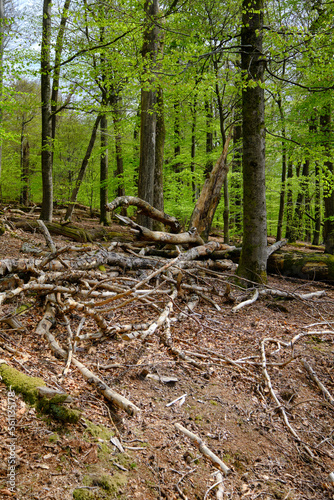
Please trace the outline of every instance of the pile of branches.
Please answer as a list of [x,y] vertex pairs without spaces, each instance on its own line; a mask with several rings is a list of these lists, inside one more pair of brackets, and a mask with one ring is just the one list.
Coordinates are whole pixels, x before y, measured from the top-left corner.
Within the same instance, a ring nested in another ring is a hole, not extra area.
[[[50,251],[42,257],[27,259],[5,259],[0,262],[0,307],[8,305],[0,320],[17,329],[23,328],[15,311],[17,304],[33,297],[35,301],[31,307],[42,302],[44,306],[44,317],[36,324],[35,335],[44,337],[55,356],[65,359],[63,377],[67,373],[71,364],[111,402],[131,415],[141,411],[136,405],[110,387],[74,356],[80,343],[89,340],[103,340],[117,337],[129,341],[139,338],[144,342],[156,333],[171,354],[201,370],[213,357],[213,353],[200,354],[196,360],[196,355],[180,349],[174,345],[171,333],[171,323],[190,317],[200,298],[219,311],[223,302],[233,304],[232,312],[236,313],[242,308],[254,302],[259,296],[269,295],[306,300],[326,293],[322,291],[311,294],[293,294],[265,287],[251,291],[252,297],[245,296],[245,291],[232,294],[231,290],[238,290],[233,273],[234,263],[225,259],[210,261],[210,253],[220,251],[222,255],[230,249],[214,241],[183,251],[176,246],[177,256],[171,259],[142,256],[140,249],[128,244],[114,243],[107,248],[101,246],[67,246],[57,250],[45,226],[44,232]],[[315,332],[308,332],[294,338],[289,344],[271,338],[262,340],[258,362],[231,360],[215,352],[215,360],[223,364],[230,364],[242,372],[253,373],[249,370],[257,365],[262,371],[262,378],[279,410],[286,426],[296,440],[302,444],[309,455],[314,456],[313,452],[300,438],[289,422],[285,409],[279,402],[272,386],[267,367],[266,344],[274,344],[292,351],[285,365],[294,359],[294,347],[299,339]],[[150,319],[145,323],[127,322],[115,322],[116,313],[130,305],[134,308],[138,304],[145,307]],[[56,331],[57,320],[66,326],[67,346],[62,346],[51,330]],[[225,284],[225,291],[217,290],[205,279],[206,275],[214,276]],[[176,301],[181,296],[186,305],[181,308]]]

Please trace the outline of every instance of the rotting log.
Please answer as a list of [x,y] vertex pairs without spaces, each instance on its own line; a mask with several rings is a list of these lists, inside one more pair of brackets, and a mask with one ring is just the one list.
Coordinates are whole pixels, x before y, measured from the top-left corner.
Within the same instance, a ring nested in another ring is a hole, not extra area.
[[[83,229],[72,225],[64,224],[60,224],[55,222],[51,223],[45,223],[45,224],[50,233],[61,235],[75,241],[84,243],[96,240],[103,239],[110,241],[127,242],[131,242],[134,238],[129,231],[111,231],[104,227],[100,227],[89,231]],[[34,232],[39,228],[37,221],[30,221],[20,220],[15,222],[15,226],[25,231]]]
[[176,218],[169,215],[153,207],[147,202],[137,197],[127,196],[123,196],[115,199],[106,206],[107,210],[113,212],[117,208],[121,206],[124,207],[128,207],[129,205],[136,206],[144,214],[157,221],[169,226],[172,232],[177,233],[181,230],[181,224]]
[[309,253],[310,254],[299,252],[288,252],[280,251],[270,256],[268,260],[267,267],[268,272],[278,274],[305,279],[321,281],[334,281],[334,256],[329,254]]

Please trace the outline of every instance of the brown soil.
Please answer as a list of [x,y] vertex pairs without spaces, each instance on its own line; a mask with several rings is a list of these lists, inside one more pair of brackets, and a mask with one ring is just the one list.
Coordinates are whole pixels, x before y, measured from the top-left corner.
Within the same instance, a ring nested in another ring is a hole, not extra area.
[[[118,339],[82,343],[76,357],[114,389],[135,403],[141,410],[134,418],[114,408],[73,368],[65,379],[58,382],[65,362],[53,357],[44,339],[35,337],[35,329],[43,314],[43,303],[19,317],[26,330],[22,333],[0,324],[0,357],[17,369],[32,376],[42,377],[50,387],[60,386],[73,396],[76,406],[83,410],[85,418],[116,433],[126,451],[122,452],[103,435],[94,437],[82,420],[76,425],[62,425],[39,415],[16,395],[16,493],[11,495],[7,481],[10,437],[7,422],[7,388],[0,383],[0,498],[69,500],[73,498],[73,491],[82,486],[80,499],[98,498],[143,499],[246,499],[318,500],[334,498],[334,487],[327,477],[334,469],[333,429],[334,410],[303,368],[301,357],[307,360],[329,392],[334,393],[333,362],[333,333],[307,335],[297,343],[295,360],[282,367],[268,364],[282,362],[290,358],[291,350],[276,343],[266,343],[268,371],[275,392],[286,411],[290,423],[300,438],[299,443],[287,429],[265,383],[261,367],[260,340],[269,338],[288,343],[296,335],[307,331],[306,326],[315,323],[328,323],[314,326],[313,330],[332,330],[334,319],[334,287],[328,284],[269,277],[269,287],[298,293],[325,290],[325,297],[307,300],[283,300],[263,298],[233,314],[233,305],[211,296],[219,304],[220,312],[204,299],[183,322],[172,322],[171,331],[175,346],[203,364],[202,370],[176,358],[161,343],[159,330],[145,343],[139,340],[125,341]],[[217,487],[210,489],[217,481],[216,469],[185,436],[175,429],[174,423],[179,423],[203,439],[208,447],[232,469],[232,473],[223,479],[224,493],[217,497]],[[110,318],[114,322],[153,321],[156,315],[152,309],[131,303]],[[20,251],[22,240],[6,234],[0,237],[0,258],[23,257]],[[222,291],[226,289],[226,276],[198,276],[196,281]],[[143,376],[147,372],[155,375],[177,377],[173,386]],[[66,347],[66,332],[61,324],[52,331],[62,345]],[[256,364],[220,364],[219,355],[232,360],[246,359]],[[21,232],[20,236],[44,246],[44,237]],[[184,310],[186,296],[175,302],[174,311]],[[244,292],[234,287],[231,294],[239,301]],[[54,236],[58,248],[65,244],[65,238]],[[184,394],[184,402],[166,405]],[[120,364],[121,368],[104,368],[110,364]],[[312,451],[313,459],[305,450],[305,445]],[[109,475],[109,484],[100,478]]]

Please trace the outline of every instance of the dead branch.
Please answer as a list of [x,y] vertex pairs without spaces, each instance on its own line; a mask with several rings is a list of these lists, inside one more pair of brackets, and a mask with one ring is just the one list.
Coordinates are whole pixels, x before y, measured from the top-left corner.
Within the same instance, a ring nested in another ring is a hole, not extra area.
[[[133,415],[140,411],[140,409],[130,401],[110,388],[98,377],[92,372],[88,369],[79,361],[76,358],[72,357],[72,364],[77,367],[82,375],[91,383],[95,385],[98,391],[104,395],[107,399],[117,406],[125,411],[130,415]],[[65,359],[67,358],[67,352],[61,348],[53,335],[49,332],[45,332],[45,336],[50,346],[51,350],[61,357]]]
[[55,244],[54,244],[48,229],[47,228],[43,221],[39,219],[37,222],[40,228],[40,229],[44,236],[48,246],[51,252],[54,253],[56,252],[56,248]]
[[329,401],[330,404],[334,406],[334,399],[322,382],[319,379],[315,372],[309,364],[305,359],[302,359],[301,361],[305,369],[308,373],[312,380],[314,381],[321,391],[326,400]]
[[232,312],[234,313],[246,306],[253,304],[257,300],[259,296],[259,292],[258,289],[256,289],[252,298],[247,300],[240,303],[236,306],[232,308]]
[[143,226],[141,226],[136,223],[129,218],[124,216],[116,215],[116,217],[124,223],[128,225],[132,228],[131,231],[140,239],[144,239],[148,241],[160,242],[162,243],[179,245],[190,244],[195,244],[200,245],[204,244],[204,242],[197,232],[196,228],[192,228],[188,231],[184,233],[180,233],[176,234],[159,231],[152,231]]
[[272,385],[270,377],[267,370],[267,364],[265,350],[265,344],[269,341],[273,341],[270,339],[266,339],[266,338],[261,341],[260,345],[262,360],[262,372],[267,386],[269,390],[270,394],[272,398],[275,402],[278,410],[281,414],[284,422],[286,426],[295,439],[302,445],[310,457],[314,458],[314,455],[310,448],[303,442],[295,430],[291,425],[288,419],[285,409],[281,404],[277,397]]
[[141,212],[153,219],[163,223],[164,224],[169,226],[173,232],[178,233],[181,228],[179,221],[174,217],[160,211],[153,207],[147,202],[137,197],[126,196],[122,196],[115,199],[110,203],[106,207],[107,210],[112,212],[120,206],[127,207],[130,205],[140,207]]
[[191,440],[203,455],[211,461],[214,465],[218,467],[223,471],[225,475],[228,475],[231,471],[221,460],[218,456],[213,453],[204,443],[202,439],[181,425],[176,422],[175,427],[184,434],[191,439]]

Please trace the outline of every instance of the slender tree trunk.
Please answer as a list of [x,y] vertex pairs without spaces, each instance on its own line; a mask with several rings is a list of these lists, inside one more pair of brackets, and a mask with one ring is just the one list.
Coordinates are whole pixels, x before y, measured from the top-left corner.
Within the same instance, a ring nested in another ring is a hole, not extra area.
[[44,0],[43,7],[43,25],[41,51],[41,100],[42,128],[42,149],[41,156],[43,195],[40,219],[50,222],[52,221],[53,203],[53,190],[52,167],[52,140],[51,117],[51,91],[50,76],[51,28],[51,0]]
[[51,99],[52,126],[52,139],[55,139],[56,131],[56,114],[58,97],[59,91],[61,54],[62,56],[65,29],[67,21],[68,10],[70,6],[71,0],[65,0],[63,11],[57,37],[56,44],[55,60],[53,74],[53,79]]
[[234,127],[233,136],[233,149],[234,153],[232,163],[232,185],[234,208],[234,218],[235,230],[238,235],[241,234],[242,228],[242,131],[241,112],[240,107],[237,107],[236,116],[236,123]]
[[227,175],[224,181],[224,210],[223,214],[224,224],[224,242],[225,244],[229,244],[230,240],[229,233],[229,191],[228,178]]
[[286,216],[286,231],[285,236],[289,241],[292,236],[292,228],[293,206],[293,193],[292,188],[293,168],[293,164],[291,160],[288,161],[287,174],[287,193]]
[[207,177],[212,170],[213,166],[213,162],[210,156],[213,150],[213,132],[212,128],[213,122],[213,115],[212,102],[208,100],[205,100],[206,127],[206,152],[207,158],[205,168],[205,176]]
[[[157,110],[156,133],[156,144],[155,167],[154,190],[153,206],[157,209],[163,212],[164,210],[163,176],[164,156],[164,149],[166,130],[165,128],[164,111],[163,90],[160,86],[157,92]],[[153,225],[154,230],[163,230],[164,228],[163,224],[154,220]]]
[[194,178],[195,168],[195,163],[194,161],[196,153],[196,134],[197,112],[197,94],[194,99],[194,101],[191,107],[192,124],[191,127],[191,157],[192,161],[191,162],[192,184],[192,199],[194,203],[195,203],[197,195],[196,190],[196,186]]
[[108,121],[107,117],[105,113],[101,114],[100,127],[101,140],[100,145],[101,145],[100,166],[100,223],[104,225],[109,225],[109,212],[106,211],[106,206],[108,203]]
[[283,139],[281,144],[282,150],[282,156],[281,160],[282,164],[281,185],[280,198],[279,211],[277,228],[276,241],[280,241],[282,239],[282,235],[284,212],[285,201],[286,179],[286,171],[287,167],[286,162],[286,143],[285,138],[286,136],[285,119],[283,111],[281,97],[277,101],[278,106],[280,114],[281,124],[281,132]]
[[304,227],[305,202],[307,198],[308,193],[309,171],[309,161],[307,158],[303,164],[302,176],[299,180],[299,186],[295,208],[292,224],[292,235],[290,235],[290,240],[295,241],[298,239],[303,239]]
[[328,183],[324,187],[324,202],[325,208],[324,227],[324,231],[325,253],[334,254],[334,197],[333,174],[332,150],[331,145],[332,136],[331,113],[331,107],[329,103],[323,108],[323,113],[320,118],[320,126],[322,134],[322,141],[327,159],[324,165],[326,169],[325,174],[328,179]]
[[30,155],[30,150],[29,143],[28,139],[24,137],[23,132],[21,135],[21,183],[22,181],[21,190],[20,203],[25,206],[28,206],[30,201],[30,191],[29,187],[30,167],[29,163]]
[[267,225],[265,187],[265,134],[264,111],[264,90],[262,85],[264,69],[264,60],[262,48],[263,8],[263,0],[243,0],[243,8],[241,38],[241,66],[246,85],[243,87],[242,98],[243,130],[243,198],[244,202],[243,219],[243,240],[242,249],[238,271],[238,275],[258,283],[266,282],[267,246]]
[[70,220],[72,216],[75,205],[77,198],[78,193],[84,177],[95,142],[98,128],[101,119],[101,115],[98,115],[95,121],[92,131],[89,143],[83,160],[81,166],[74,188],[72,192],[70,200],[65,216],[65,220]]
[[321,178],[321,169],[318,162],[315,162],[315,186],[314,205],[315,223],[312,243],[315,245],[319,245],[320,241],[321,225],[321,184],[320,186]]
[[[143,84],[141,92],[141,120],[140,143],[140,157],[138,187],[138,197],[153,205],[154,201],[154,190],[156,147],[156,139],[157,117],[156,108],[157,102],[156,79],[152,72],[157,63],[157,59],[159,39],[159,27],[153,22],[159,13],[159,5],[158,0],[146,0],[144,5],[146,16],[146,28],[144,34],[142,53],[146,66],[145,70],[148,76],[148,80]],[[153,229],[153,222],[148,216],[139,213],[137,216],[137,223],[150,229]]]

